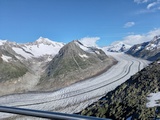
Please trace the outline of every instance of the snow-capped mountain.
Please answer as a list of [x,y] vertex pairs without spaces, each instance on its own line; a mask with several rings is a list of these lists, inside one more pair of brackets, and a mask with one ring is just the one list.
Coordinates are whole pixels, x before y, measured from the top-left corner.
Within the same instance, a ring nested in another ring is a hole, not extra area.
[[159,36],[155,36],[151,41],[140,44],[135,45],[130,48],[126,53],[132,55],[136,57],[138,57],[150,60],[155,60],[159,58],[160,58],[160,34]]
[[10,42],[6,40],[0,40],[0,88],[2,88],[0,91],[0,95],[2,95],[21,92],[31,90],[35,88],[35,87],[39,82],[42,73],[45,69],[45,65],[50,61],[53,59],[53,58],[59,51],[64,45],[63,43],[60,43],[52,41],[47,38],[43,38],[41,37],[34,42],[23,44],[16,43],[14,42]]
[[22,56],[26,59],[35,58],[41,57],[45,55],[51,56],[53,58],[59,51],[64,45],[63,43],[60,43],[52,41],[47,38],[44,38],[40,37],[40,38],[35,41],[35,42],[24,44],[19,44],[17,48],[17,46],[13,46],[12,49],[18,54]]
[[148,45],[147,45],[145,49],[151,51],[158,49],[160,49],[160,34],[159,36],[155,36],[152,41],[150,41]]
[[10,42],[5,40],[1,40],[0,43],[0,47],[7,51],[8,51],[12,54],[14,54],[16,58],[22,60],[26,59],[27,61],[27,59],[38,58],[45,56],[47,56],[51,58],[48,60],[51,60],[59,51],[64,45],[63,43],[56,42],[52,41],[47,38],[40,37],[40,38],[35,41],[35,42],[20,44],[14,42]]
[[103,50],[111,52],[124,52],[128,50],[131,46],[122,42],[123,41],[119,41],[115,42],[108,46],[104,47],[103,46]]
[[7,40],[0,40],[0,47],[2,44],[3,46],[6,41],[7,43]]
[[116,61],[106,55],[101,49],[98,49],[94,47],[88,47],[84,45],[80,42],[76,40],[67,44],[63,47],[61,48],[59,52],[48,65],[46,70],[41,80],[42,81],[39,86],[42,90],[46,89],[47,90],[54,90],[59,89],[66,86],[74,83],[92,76],[95,75],[104,70],[108,67],[113,65],[115,62]]

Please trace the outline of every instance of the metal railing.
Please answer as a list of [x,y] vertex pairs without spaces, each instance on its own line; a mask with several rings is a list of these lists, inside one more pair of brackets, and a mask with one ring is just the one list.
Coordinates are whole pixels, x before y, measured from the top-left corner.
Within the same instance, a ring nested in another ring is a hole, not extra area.
[[[12,107],[0,106],[0,112],[9,113],[22,115],[35,117],[44,118],[50,119],[63,120],[106,120],[106,119],[100,118],[85,116],[83,116],[75,114],[68,114],[64,113],[52,112],[37,110],[30,109],[18,108]],[[108,120],[109,120],[111,119],[107,119]]]

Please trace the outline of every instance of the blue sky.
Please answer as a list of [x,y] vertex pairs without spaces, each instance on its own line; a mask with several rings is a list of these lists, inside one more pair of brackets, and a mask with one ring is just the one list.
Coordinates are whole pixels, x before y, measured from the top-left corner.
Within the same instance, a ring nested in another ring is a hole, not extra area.
[[135,36],[139,35],[141,38],[143,35],[143,39],[152,32],[154,35],[160,32],[160,0],[0,0],[0,39],[6,39],[10,41],[14,41],[19,43],[32,42],[39,38],[40,36],[48,38],[55,41],[67,43],[68,42],[76,39],[80,39],[85,37],[92,38],[98,38],[97,44],[100,46],[105,46],[110,44],[115,41],[120,40],[126,40],[126,38],[132,36],[135,40]]

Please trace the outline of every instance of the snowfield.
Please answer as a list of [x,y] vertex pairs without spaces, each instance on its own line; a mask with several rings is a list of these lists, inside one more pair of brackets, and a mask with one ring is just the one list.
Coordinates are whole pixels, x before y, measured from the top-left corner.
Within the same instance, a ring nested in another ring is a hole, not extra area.
[[8,41],[6,40],[0,40],[0,46],[4,44],[4,43]]
[[156,92],[158,93],[150,93],[147,98],[148,99],[148,103],[145,105],[148,107],[153,107],[160,106],[160,92]]
[[[130,76],[134,74],[149,64],[149,62],[148,61],[132,57],[123,53],[114,53],[106,52],[106,54],[112,56],[119,61],[118,63],[109,69],[109,70],[102,74],[93,78],[88,79],[82,82],[79,82],[68,87],[59,90],[55,92],[35,93],[19,94],[4,96],[0,97],[0,105],[16,107],[33,109],[51,111],[58,112],[71,113],[75,113],[80,111],[97,100],[110,91],[115,89],[118,86],[127,80]],[[4,113],[0,113],[0,119],[5,118],[12,117],[16,116],[15,115]],[[30,119],[26,117],[20,118],[22,117],[16,117],[16,119]]]
[[[63,43],[57,42],[52,41],[47,38],[40,37],[40,38],[36,40],[37,41],[31,43],[23,44],[19,45],[22,47],[16,47],[18,46],[12,47],[12,48],[16,53],[22,56],[26,59],[36,58],[41,57],[45,55],[55,56],[64,45]],[[0,43],[1,45],[1,41]]]
[[3,61],[7,62],[13,58],[9,56],[7,56],[2,54],[2,57],[0,57],[4,60]]

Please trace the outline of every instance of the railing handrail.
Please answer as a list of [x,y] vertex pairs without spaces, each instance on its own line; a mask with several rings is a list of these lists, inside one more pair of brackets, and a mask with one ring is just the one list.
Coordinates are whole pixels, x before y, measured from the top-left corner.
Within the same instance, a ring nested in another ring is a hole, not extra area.
[[85,116],[74,114],[59,113],[57,112],[51,112],[39,110],[30,109],[22,108],[9,107],[5,106],[0,106],[0,112],[9,113],[22,115],[35,117],[44,118],[50,119],[63,120],[107,120],[103,118],[99,118],[93,117]]

